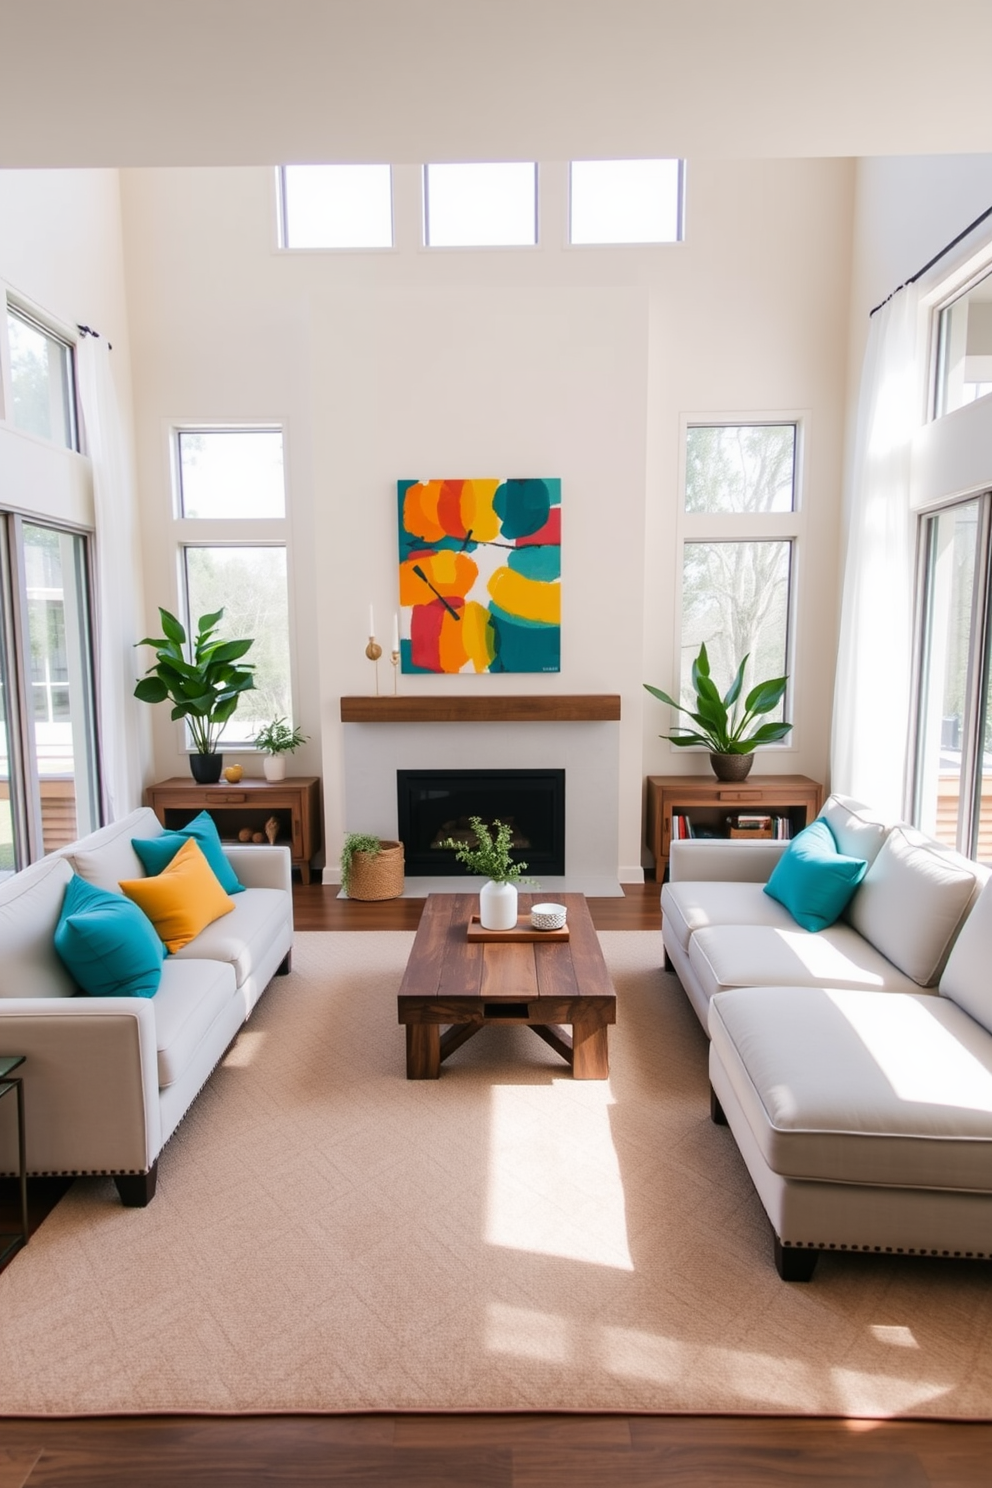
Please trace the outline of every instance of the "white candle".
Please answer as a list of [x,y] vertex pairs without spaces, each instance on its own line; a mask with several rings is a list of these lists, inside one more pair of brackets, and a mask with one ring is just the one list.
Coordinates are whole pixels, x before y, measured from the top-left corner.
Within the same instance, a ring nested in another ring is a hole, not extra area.
[[369,636],[374,637],[375,633],[373,606],[370,602],[369,611]]
[[393,631],[392,648],[393,652],[399,652],[399,641],[398,616],[394,613],[393,622]]

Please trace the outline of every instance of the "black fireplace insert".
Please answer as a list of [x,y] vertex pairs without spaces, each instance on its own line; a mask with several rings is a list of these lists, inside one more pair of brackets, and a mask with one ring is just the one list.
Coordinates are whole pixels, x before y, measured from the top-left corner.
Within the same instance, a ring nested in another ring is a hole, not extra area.
[[497,820],[512,826],[512,858],[528,863],[527,876],[565,874],[565,769],[519,770],[453,770],[397,770],[398,834],[404,845],[405,871],[410,876],[456,875],[469,872],[456,858],[454,850],[439,845],[447,839],[475,844],[469,818],[476,816],[490,826]]

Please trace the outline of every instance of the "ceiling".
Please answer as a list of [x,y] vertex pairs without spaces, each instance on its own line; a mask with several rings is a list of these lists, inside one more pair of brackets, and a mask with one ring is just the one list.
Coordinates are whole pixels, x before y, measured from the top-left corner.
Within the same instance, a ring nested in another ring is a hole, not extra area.
[[988,60],[992,53],[992,4],[981,0],[734,0],[0,0],[0,166],[81,166],[275,163],[289,161],[711,156],[885,155],[992,151],[992,110],[988,105]]

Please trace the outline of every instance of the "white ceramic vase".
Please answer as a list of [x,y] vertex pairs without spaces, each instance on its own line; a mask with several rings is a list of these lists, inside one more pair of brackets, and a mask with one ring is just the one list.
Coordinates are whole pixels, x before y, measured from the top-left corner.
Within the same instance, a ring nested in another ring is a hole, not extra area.
[[263,770],[266,779],[271,782],[283,781],[286,776],[286,761],[284,752],[277,754],[267,754],[263,756]]
[[483,928],[493,930],[509,930],[516,927],[518,912],[518,890],[513,882],[497,882],[490,880],[485,883],[480,892],[480,923]]

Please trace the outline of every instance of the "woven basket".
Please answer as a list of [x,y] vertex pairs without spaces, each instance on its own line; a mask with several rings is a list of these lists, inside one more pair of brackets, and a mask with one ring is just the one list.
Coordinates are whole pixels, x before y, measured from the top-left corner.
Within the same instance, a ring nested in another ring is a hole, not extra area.
[[363,851],[356,851],[352,857],[349,879],[348,899],[375,901],[402,896],[404,887],[404,848],[401,842],[382,840],[380,853],[374,855]]

